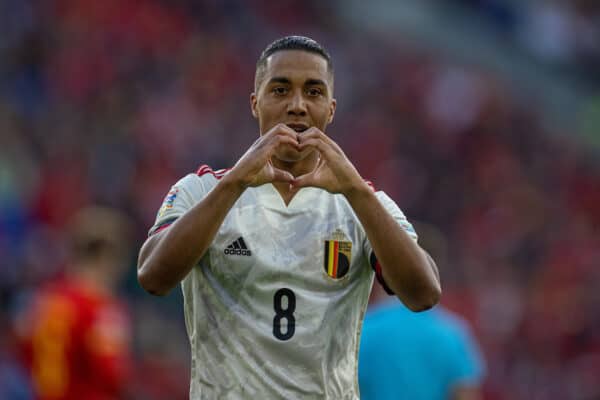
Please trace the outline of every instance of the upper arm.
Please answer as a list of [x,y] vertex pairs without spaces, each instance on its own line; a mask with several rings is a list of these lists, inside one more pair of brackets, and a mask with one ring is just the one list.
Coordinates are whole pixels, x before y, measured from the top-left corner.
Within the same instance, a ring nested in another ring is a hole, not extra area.
[[452,400],[481,400],[482,396],[479,386],[473,386],[461,385],[454,388],[451,397]]
[[150,237],[169,226],[178,218],[191,208],[201,199],[206,195],[205,183],[202,178],[194,174],[189,174],[181,179],[171,187],[169,191],[166,195],[157,213],[154,224],[150,229],[148,233]]
[[138,261],[138,269],[148,257],[156,247],[165,233],[164,231],[181,216],[190,209],[201,199],[206,195],[208,185],[205,181],[211,177],[200,177],[195,174],[188,174],[171,187],[169,191],[166,195],[157,213],[153,226],[149,229],[147,238],[140,250]]
[[461,320],[456,320],[453,324],[451,319],[447,324],[451,324],[453,331],[450,350],[453,352],[448,356],[451,361],[451,391],[453,399],[468,400],[480,398],[480,387],[485,375],[485,361],[476,339],[467,323]]
[[154,223],[148,232],[148,236],[141,248],[138,257],[138,273],[146,261],[150,256],[165,235],[167,228],[205,196],[209,182],[206,181],[211,178],[209,176],[201,177],[195,174],[188,174],[172,186],[164,198],[156,216]]
[[[416,243],[418,239],[418,236],[414,228],[402,211],[392,199],[383,192],[380,191],[375,193],[378,200],[383,206],[385,209],[402,228],[411,238]],[[394,293],[385,282],[383,278],[383,273],[376,256],[373,251],[372,246],[365,234],[363,245],[363,249],[368,259],[369,264],[374,271],[377,279],[388,295],[394,295]]]
[[[408,221],[406,217],[402,211],[392,199],[383,192],[380,191],[375,193],[378,200],[382,205],[385,209],[402,228],[416,243],[418,240],[418,236],[412,224]],[[363,246],[366,254],[370,257],[372,250],[372,246],[365,234]]]

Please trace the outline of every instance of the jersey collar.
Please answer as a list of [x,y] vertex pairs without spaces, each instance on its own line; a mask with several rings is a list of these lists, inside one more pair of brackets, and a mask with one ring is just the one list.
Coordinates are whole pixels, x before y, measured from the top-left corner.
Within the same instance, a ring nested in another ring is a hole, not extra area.
[[295,195],[287,206],[286,205],[283,199],[273,184],[269,183],[255,188],[259,201],[263,204],[271,208],[289,211],[310,208],[310,204],[313,203],[317,195],[322,189],[310,187],[301,188]]

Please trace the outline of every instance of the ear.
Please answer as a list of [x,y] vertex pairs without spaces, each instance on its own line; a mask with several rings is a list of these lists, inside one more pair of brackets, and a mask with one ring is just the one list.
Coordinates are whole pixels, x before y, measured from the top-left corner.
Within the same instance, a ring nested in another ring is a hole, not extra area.
[[329,110],[328,124],[332,123],[334,116],[336,108],[336,104],[337,104],[335,97],[334,99],[333,97],[330,103]]
[[250,96],[250,101],[252,116],[253,114],[254,118],[258,119],[257,104],[257,97],[255,93],[253,91]]

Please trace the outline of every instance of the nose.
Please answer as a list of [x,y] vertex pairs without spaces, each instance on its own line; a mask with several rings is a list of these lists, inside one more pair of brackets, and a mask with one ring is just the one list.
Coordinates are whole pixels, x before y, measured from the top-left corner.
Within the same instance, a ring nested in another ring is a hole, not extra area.
[[301,90],[296,90],[293,95],[290,99],[288,106],[288,115],[301,116],[305,116],[307,111],[306,107],[306,103],[303,94]]

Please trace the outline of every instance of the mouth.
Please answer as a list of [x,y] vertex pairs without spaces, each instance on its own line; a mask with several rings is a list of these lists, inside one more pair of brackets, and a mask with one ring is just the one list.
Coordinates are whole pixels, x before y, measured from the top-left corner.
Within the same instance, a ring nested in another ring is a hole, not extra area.
[[285,124],[295,131],[299,133],[306,131],[309,127],[308,125],[296,123]]

